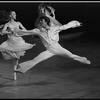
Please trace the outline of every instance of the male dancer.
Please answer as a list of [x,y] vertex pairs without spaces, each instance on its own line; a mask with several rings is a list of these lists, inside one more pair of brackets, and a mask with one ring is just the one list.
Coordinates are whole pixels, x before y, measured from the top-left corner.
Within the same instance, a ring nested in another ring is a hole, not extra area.
[[82,24],[77,21],[72,21],[67,24],[60,26],[50,26],[50,19],[48,17],[44,16],[40,17],[40,18],[37,24],[37,28],[33,29],[34,30],[24,31],[19,31],[19,32],[16,30],[19,35],[38,35],[40,38],[42,42],[46,49],[46,50],[39,54],[38,56],[31,60],[23,62],[19,64],[20,68],[19,67],[16,71],[23,73],[24,73],[33,67],[37,64],[55,55],[57,55],[72,59],[73,60],[78,61],[85,64],[90,64],[92,63],[88,60],[87,59],[86,57],[82,57],[74,54],[69,51],[61,46],[58,42],[59,42],[59,32],[63,30],[68,30],[66,29],[82,26],[80,25]]

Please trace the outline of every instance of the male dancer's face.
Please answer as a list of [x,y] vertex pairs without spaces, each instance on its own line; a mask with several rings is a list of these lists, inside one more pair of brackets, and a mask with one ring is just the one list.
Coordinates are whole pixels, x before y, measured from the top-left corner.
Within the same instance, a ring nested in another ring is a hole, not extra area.
[[46,31],[48,26],[46,21],[45,21],[43,18],[41,22],[42,26],[41,24],[42,28],[42,31]]
[[39,28],[41,32],[46,32],[46,30],[44,26],[43,28],[42,24]]

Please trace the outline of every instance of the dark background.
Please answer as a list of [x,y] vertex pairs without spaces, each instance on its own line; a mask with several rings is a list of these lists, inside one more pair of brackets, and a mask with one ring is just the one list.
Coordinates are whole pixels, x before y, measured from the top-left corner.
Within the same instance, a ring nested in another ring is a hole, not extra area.
[[[81,56],[85,57],[89,60],[91,61],[91,65],[82,64],[78,62],[68,58],[69,59],[59,56],[55,56],[50,58],[45,61],[43,61],[32,68],[24,74],[17,73],[17,79],[15,82],[13,79],[14,65],[13,60],[9,61],[3,59],[3,58],[0,52],[0,99],[4,98],[11,99],[11,98],[16,99],[16,98],[21,99],[26,99],[30,98],[35,99],[35,98],[39,99],[44,98],[57,99],[55,98],[66,99],[74,99],[72,98],[79,99],[96,99],[100,98],[100,40],[99,42],[100,27],[99,22],[100,24],[100,3],[69,3],[65,2],[67,3],[50,3],[53,8],[55,8],[56,19],[63,24],[65,24],[72,20],[77,20],[83,23],[83,26],[81,27],[76,28],[67,30],[60,32],[60,42],[61,46],[75,54]],[[35,28],[34,25],[35,21],[38,16],[38,11],[37,11],[39,3],[1,3],[0,1],[0,10],[4,10],[8,11],[13,10],[16,12],[17,16],[17,20],[21,22],[27,29],[31,29]],[[38,38],[34,38],[31,36],[25,36],[27,37],[22,37],[27,41],[32,43],[36,43],[36,47],[34,47],[31,49],[26,51],[25,56],[21,57],[21,58],[18,63],[34,59],[38,54],[45,50],[45,49],[42,43]],[[76,34],[80,32],[82,32],[82,34],[79,39],[78,44],[75,39],[67,40],[68,34]],[[6,40],[7,39],[7,35],[3,35],[5,36],[0,36],[0,44]],[[74,44],[72,41],[74,41],[75,40]]]
[[[62,31],[60,35],[64,35],[68,33],[81,31],[83,33],[81,37],[82,40],[86,42],[95,42],[99,43],[99,38],[100,30],[99,32],[100,26],[99,27],[100,19],[100,3],[69,3],[65,2],[59,3],[49,2],[50,5],[54,8],[55,8],[56,12],[55,10],[56,18],[60,23],[65,24],[72,20],[77,20],[83,23],[83,26],[79,28],[71,29],[70,29],[66,31]],[[15,3],[11,2],[13,3],[7,2],[9,3],[5,2],[6,3],[1,2],[0,5],[0,10],[6,10],[8,12],[12,10],[14,10],[16,12],[17,16],[17,20],[21,22],[27,29],[31,29],[35,28],[34,25],[35,21],[38,16],[38,5],[42,2],[36,2],[38,3],[34,2],[28,3],[21,2],[23,3],[17,2]],[[0,35],[0,42],[4,41],[6,36],[2,36],[2,38]],[[29,39],[25,37],[26,41],[27,40]]]

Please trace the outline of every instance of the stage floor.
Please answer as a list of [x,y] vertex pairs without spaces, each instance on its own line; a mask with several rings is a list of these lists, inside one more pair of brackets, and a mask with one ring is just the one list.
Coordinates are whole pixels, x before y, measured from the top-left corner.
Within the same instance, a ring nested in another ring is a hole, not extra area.
[[[64,58],[63,57],[55,56],[47,60],[40,63],[33,68],[28,71],[24,74],[17,73],[17,79],[15,82],[13,79],[13,67],[12,60],[6,61],[1,57],[0,60],[0,98],[25,98],[31,98],[35,99],[41,98],[39,99],[47,98],[52,99],[56,98],[61,99],[66,98],[77,98],[81,99],[96,98],[100,98],[100,52],[100,43],[73,43],[75,42],[71,43],[66,41],[64,42],[60,42],[61,45],[72,52],[81,56],[85,56],[90,60],[92,64],[90,65],[81,64],[81,63]],[[19,62],[20,62],[33,58],[40,52],[44,50],[44,48],[42,48],[42,44],[39,42],[38,42],[36,47],[35,47],[31,50],[28,51],[25,56],[21,58]]]

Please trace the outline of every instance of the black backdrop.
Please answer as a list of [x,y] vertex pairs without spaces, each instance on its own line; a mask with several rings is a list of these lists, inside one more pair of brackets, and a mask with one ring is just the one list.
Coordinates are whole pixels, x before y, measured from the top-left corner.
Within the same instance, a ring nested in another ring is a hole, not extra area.
[[[83,23],[83,27],[81,27],[80,31],[82,31],[84,35],[83,37],[82,37],[84,41],[98,42],[99,44],[100,24],[99,26],[100,20],[100,3],[70,3],[66,2],[64,3],[50,2],[52,3],[48,3],[54,8],[55,8],[56,19],[63,24],[65,24],[72,20],[74,20],[74,19],[79,21]],[[21,22],[27,29],[32,29],[34,28],[34,24],[36,19],[38,16],[38,5],[41,3],[39,2],[40,3],[33,2],[29,3],[21,2],[23,3],[18,2],[20,3],[15,2],[17,3],[4,2],[6,3],[0,2],[0,10],[4,10],[9,11],[14,10],[16,12],[17,16],[17,20]],[[1,39],[0,40],[1,42],[5,40],[6,39],[4,35],[3,37],[0,36]],[[67,31],[63,31],[63,34],[66,34]]]

